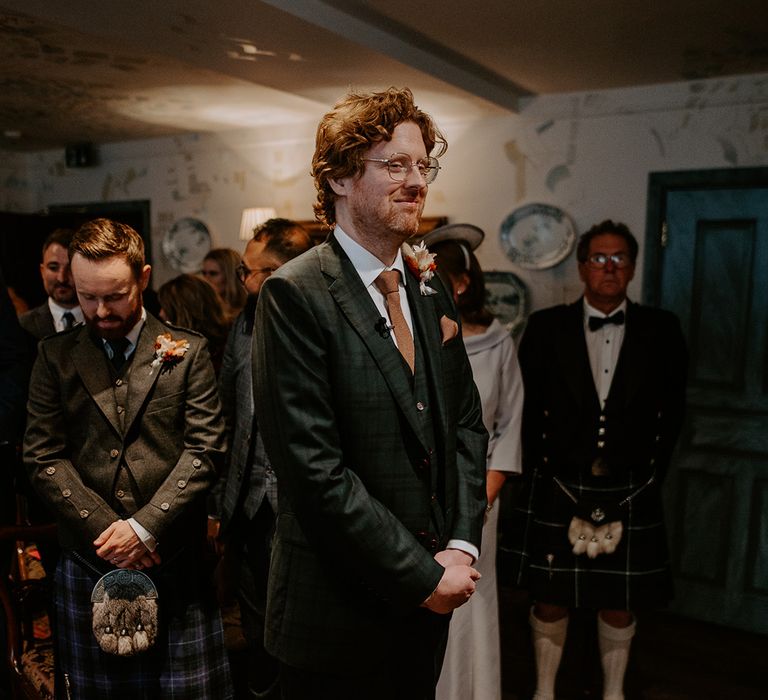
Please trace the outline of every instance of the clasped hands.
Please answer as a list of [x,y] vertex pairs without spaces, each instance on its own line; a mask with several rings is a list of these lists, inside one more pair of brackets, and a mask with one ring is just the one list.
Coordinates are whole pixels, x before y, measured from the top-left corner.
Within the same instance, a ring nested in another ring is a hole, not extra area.
[[124,520],[118,520],[106,528],[93,542],[98,556],[119,568],[130,569],[139,569],[149,568],[161,562],[160,555],[156,552],[150,552],[135,532],[130,523]]
[[476,589],[476,582],[481,578],[481,574],[471,566],[472,558],[468,553],[455,549],[449,549],[438,552],[434,558],[445,569],[437,587],[421,605],[435,613],[447,614],[467,602]]

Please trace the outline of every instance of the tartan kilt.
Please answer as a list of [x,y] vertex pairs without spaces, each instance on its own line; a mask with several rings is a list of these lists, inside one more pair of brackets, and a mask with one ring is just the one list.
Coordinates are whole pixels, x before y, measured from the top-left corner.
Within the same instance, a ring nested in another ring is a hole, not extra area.
[[195,585],[195,573],[207,568],[199,563],[196,568],[178,567],[170,575],[168,571],[160,574],[145,570],[158,587],[159,603],[159,632],[155,647],[134,657],[121,657],[105,653],[100,649],[91,627],[92,618],[91,591],[100,577],[67,554],[61,558],[55,574],[56,626],[56,664],[60,679],[66,678],[69,694],[63,691],[60,697],[75,700],[103,700],[107,698],[146,700],[152,698],[198,700],[202,698],[231,699],[233,695],[228,659],[224,648],[221,618],[213,596],[208,593],[208,581]]
[[[573,502],[552,479],[552,474],[536,469],[519,499],[509,525],[512,532],[508,533],[514,566],[513,575],[516,584],[529,589],[534,600],[571,608],[634,610],[664,606],[673,596],[669,556],[660,489],[657,483],[651,484],[630,501],[623,519],[623,534],[616,551],[589,559],[586,554],[574,555],[567,532],[574,510]],[[577,499],[599,497],[617,503],[647,483],[647,473],[640,480],[630,473],[623,484],[600,488],[589,486],[578,476],[559,478]]]

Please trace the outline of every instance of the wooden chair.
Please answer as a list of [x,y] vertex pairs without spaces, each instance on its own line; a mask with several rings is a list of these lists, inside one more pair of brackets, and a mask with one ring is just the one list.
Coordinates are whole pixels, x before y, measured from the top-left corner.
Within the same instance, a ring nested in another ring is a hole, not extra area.
[[36,639],[34,632],[35,621],[47,614],[50,582],[46,579],[42,567],[30,559],[28,549],[30,544],[55,537],[55,525],[32,526],[28,525],[0,525],[0,546],[3,552],[12,549],[8,575],[0,577],[0,600],[5,620],[7,647],[4,654],[14,700],[52,700],[54,696],[53,642],[50,636],[46,639]]

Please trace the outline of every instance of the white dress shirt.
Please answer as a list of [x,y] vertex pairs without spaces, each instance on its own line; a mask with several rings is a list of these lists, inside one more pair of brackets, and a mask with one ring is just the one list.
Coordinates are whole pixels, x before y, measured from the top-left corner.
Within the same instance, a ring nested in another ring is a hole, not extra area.
[[594,308],[584,298],[584,331],[593,379],[602,409],[608,396],[625,333],[625,324],[618,325],[612,323],[603,325],[600,329],[593,331],[589,329],[589,317],[594,316],[602,318],[606,318],[622,311],[626,314],[627,303],[626,299],[608,315]]
[[52,316],[56,333],[67,330],[63,318],[64,314],[68,312],[72,314],[74,318],[72,326],[84,323],[84,318],[82,310],[79,305],[71,308],[66,308],[59,305],[50,297],[48,297],[48,306]]

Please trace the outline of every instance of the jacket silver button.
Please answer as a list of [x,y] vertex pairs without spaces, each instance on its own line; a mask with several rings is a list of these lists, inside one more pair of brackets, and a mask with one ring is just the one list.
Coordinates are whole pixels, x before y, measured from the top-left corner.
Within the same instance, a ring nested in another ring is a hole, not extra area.
[[195,458],[192,462],[192,466],[195,468],[199,468],[200,467],[202,463],[200,459],[199,458]]
[[166,511],[168,511],[170,507],[169,503],[165,502],[162,502],[160,506],[161,510]]
[[115,385],[119,387],[120,386],[124,383],[123,382],[121,378],[120,380],[119,378],[115,381]]
[[120,489],[119,488],[116,492],[116,495],[118,498],[122,498],[126,495],[125,494],[124,490]]
[[420,401],[416,403],[416,408],[419,412],[423,411],[425,407],[423,403]]
[[89,514],[89,511],[85,509],[83,509],[79,511],[79,514],[82,519],[83,519],[87,518]]
[[56,471],[55,467],[51,466],[49,466],[46,470],[46,474],[50,476],[50,475],[54,475]]
[[182,489],[185,488],[186,484],[186,481],[184,480],[179,480],[177,483],[178,488]]
[[119,451],[116,449],[112,449],[110,452],[110,457],[114,459],[115,458],[119,455]]
[[71,495],[71,490],[69,489],[64,489],[62,492],[63,497],[65,498],[69,498]]
[[604,448],[605,444],[605,442],[601,440],[597,442],[597,447],[600,449]]
[[122,414],[124,411],[125,410],[124,407],[121,406],[117,406],[117,412],[118,414]]

